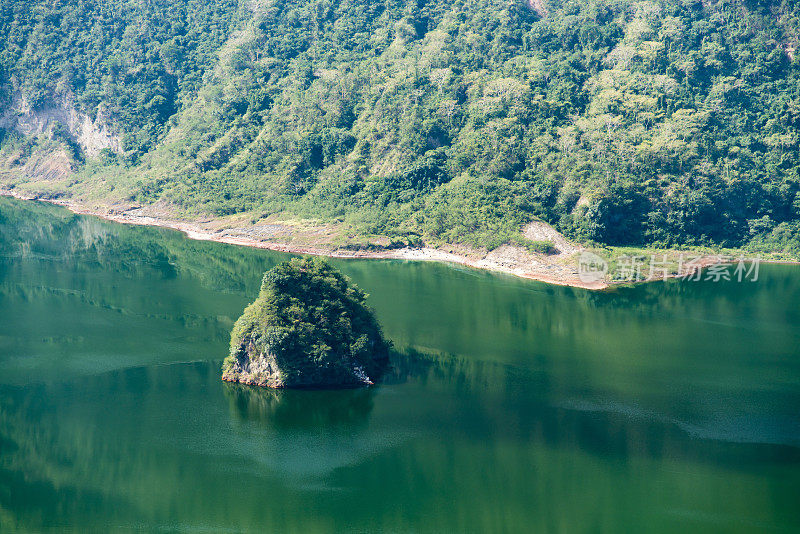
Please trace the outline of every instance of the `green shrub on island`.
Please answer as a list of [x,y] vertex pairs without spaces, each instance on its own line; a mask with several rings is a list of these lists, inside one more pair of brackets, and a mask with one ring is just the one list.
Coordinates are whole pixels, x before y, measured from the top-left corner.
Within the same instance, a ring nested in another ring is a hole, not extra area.
[[223,363],[223,380],[270,387],[348,387],[373,384],[388,364],[389,343],[383,338],[380,327],[371,311],[365,305],[366,295],[346,277],[322,259],[297,258],[278,265],[265,274],[258,298],[248,306],[233,328],[230,353]]

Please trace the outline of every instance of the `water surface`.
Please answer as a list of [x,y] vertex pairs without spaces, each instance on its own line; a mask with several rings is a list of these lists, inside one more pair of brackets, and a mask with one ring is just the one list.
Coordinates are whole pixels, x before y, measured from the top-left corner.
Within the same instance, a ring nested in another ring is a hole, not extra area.
[[218,373],[233,322],[257,293],[262,273],[288,255],[215,243],[192,241],[173,231],[113,224],[50,206],[0,198],[0,531],[330,532],[343,530],[405,532],[798,532],[800,521],[800,268],[762,265],[758,282],[705,283],[672,281],[599,294],[437,264],[390,261],[340,261],[335,264],[363,288],[397,351],[392,371],[380,386],[362,390],[273,392],[221,383]]

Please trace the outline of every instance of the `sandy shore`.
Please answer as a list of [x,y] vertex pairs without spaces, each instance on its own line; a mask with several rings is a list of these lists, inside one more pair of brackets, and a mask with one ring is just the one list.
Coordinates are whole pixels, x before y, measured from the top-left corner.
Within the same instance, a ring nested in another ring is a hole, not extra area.
[[[460,253],[429,247],[396,249],[376,251],[357,251],[338,249],[330,246],[282,242],[271,236],[264,238],[258,237],[251,227],[218,229],[211,221],[189,221],[147,214],[147,209],[142,207],[124,208],[89,208],[79,202],[63,198],[51,198],[24,194],[14,190],[0,189],[0,195],[25,200],[44,202],[64,207],[77,214],[89,215],[124,224],[155,226],[182,231],[188,238],[293,253],[349,259],[392,259],[416,261],[434,261],[505,273],[524,278],[559,285],[598,290],[609,286],[603,282],[584,282],[580,280],[575,262],[563,257],[536,255],[506,245],[488,253],[473,251]],[[570,249],[569,257],[578,249]]]
[[[0,196],[7,196],[19,199],[46,202],[64,207],[77,214],[89,215],[124,224],[155,226],[178,230],[191,239],[209,241],[273,250],[282,252],[350,259],[392,259],[416,261],[434,261],[499,272],[546,283],[595,290],[604,289],[616,284],[602,281],[586,282],[579,278],[576,257],[584,248],[567,241],[553,229],[544,223],[529,226],[524,232],[533,239],[548,238],[558,246],[562,253],[554,255],[534,254],[517,247],[505,245],[490,252],[482,252],[468,249],[449,251],[431,247],[391,249],[376,251],[360,250],[356,251],[339,249],[326,244],[289,243],[291,236],[281,225],[268,225],[270,231],[262,232],[265,227],[253,226],[230,228],[220,228],[219,221],[187,221],[153,213],[146,207],[106,207],[92,209],[71,199],[53,198],[22,194],[17,191],[0,188]],[[702,258],[700,263],[703,267],[720,262],[712,256]]]

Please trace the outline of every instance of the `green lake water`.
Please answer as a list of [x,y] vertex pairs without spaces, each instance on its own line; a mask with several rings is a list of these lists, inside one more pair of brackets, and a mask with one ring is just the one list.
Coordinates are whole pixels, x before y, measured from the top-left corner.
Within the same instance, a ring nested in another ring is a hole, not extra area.
[[175,231],[113,224],[51,206],[0,198],[0,532],[341,532],[800,532],[800,267],[761,265],[758,282],[667,282],[597,293],[438,264],[390,261],[337,261],[333,262],[363,288],[396,349],[391,371],[376,388],[341,391],[268,391],[222,383],[219,375],[234,320],[257,294],[262,273],[288,255],[187,239]]

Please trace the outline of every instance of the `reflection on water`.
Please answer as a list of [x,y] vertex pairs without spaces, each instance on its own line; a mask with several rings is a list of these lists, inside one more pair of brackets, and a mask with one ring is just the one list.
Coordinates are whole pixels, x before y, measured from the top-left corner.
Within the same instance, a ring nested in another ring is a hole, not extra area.
[[591,293],[429,263],[341,261],[337,264],[370,294],[369,301],[397,348],[389,373],[377,387],[340,391],[272,391],[220,382],[219,371],[233,321],[257,292],[261,274],[286,255],[186,240],[174,232],[116,225],[50,207],[0,198],[0,532],[37,531],[47,528],[79,532],[116,530],[219,531],[609,531],[796,532],[800,525],[796,499],[800,485],[800,271],[790,267],[764,267],[759,284],[655,284],[607,293]]
[[342,391],[320,390],[277,390],[229,383],[225,383],[224,388],[232,412],[237,421],[251,423],[255,422],[265,426],[281,430],[300,430],[312,428],[323,428],[330,432],[339,429],[351,430],[355,427],[365,426],[373,406],[374,388],[359,388]]
[[[698,439],[673,422],[646,414],[555,404],[536,390],[537,378],[511,366],[415,353],[400,355],[393,382],[372,388],[340,391],[275,391],[222,383],[218,379],[219,362],[168,365],[124,370],[58,384],[0,388],[1,488],[0,508],[30,530],[59,521],[65,514],[89,529],[113,520],[126,529],[140,523],[164,526],[175,520],[198,529],[198,517],[214,526],[258,531],[265,524],[304,530],[327,530],[355,523],[367,528],[382,528],[385,517],[394,518],[401,529],[446,530],[456,521],[477,521],[489,530],[498,521],[520,531],[536,516],[570,531],[602,524],[613,531],[622,526],[670,531],[682,526],[714,526],[751,531],[753,518],[770,525],[794,525],[799,518],[793,506],[800,459],[797,447]],[[266,502],[287,516],[280,521],[259,515]],[[422,523],[392,515],[397,506],[417,512]],[[498,507],[507,510],[499,519],[490,512]]]

